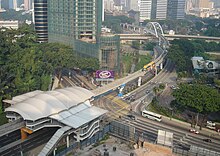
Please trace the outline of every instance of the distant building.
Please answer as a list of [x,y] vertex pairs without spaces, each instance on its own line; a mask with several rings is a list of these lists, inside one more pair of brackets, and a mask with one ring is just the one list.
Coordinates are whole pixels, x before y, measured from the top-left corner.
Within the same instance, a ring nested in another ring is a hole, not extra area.
[[152,0],[139,0],[138,3],[139,10],[140,14],[140,22],[144,22],[142,21],[147,20],[151,19],[151,14],[152,4]]
[[31,5],[31,0],[24,0],[24,10],[26,10],[26,11],[31,9],[32,3]]
[[19,22],[17,21],[0,21],[0,28],[4,28],[13,29],[18,29],[19,27]]
[[137,11],[132,10],[128,11],[128,17],[134,19],[135,21],[134,25],[135,23],[135,25],[139,25],[140,19],[140,13]]
[[202,57],[192,57],[191,61],[192,60],[193,67],[195,71],[200,72],[207,73],[208,75],[213,76],[217,74],[220,74],[220,63],[215,61],[208,60],[204,60],[204,58]]
[[34,0],[34,12],[35,26],[35,30],[38,36],[38,42],[42,43],[44,42],[48,42],[48,25],[47,8],[48,10],[47,5],[47,0]]
[[196,3],[195,8],[202,9],[209,9],[214,7],[214,3],[212,1],[208,0],[197,0]]
[[104,10],[113,11],[114,9],[114,1],[112,0],[104,0]]
[[167,17],[167,0],[152,0],[152,4],[151,15],[151,19],[157,19],[159,20],[168,18]]
[[185,2],[186,4],[185,0],[168,0],[167,13],[167,18],[170,19],[184,19],[185,17]]
[[135,11],[139,11],[138,4],[138,0],[131,0],[130,5],[130,9]]
[[16,10],[18,6],[17,5],[17,0],[10,0],[8,1],[9,5],[9,9],[13,9]]

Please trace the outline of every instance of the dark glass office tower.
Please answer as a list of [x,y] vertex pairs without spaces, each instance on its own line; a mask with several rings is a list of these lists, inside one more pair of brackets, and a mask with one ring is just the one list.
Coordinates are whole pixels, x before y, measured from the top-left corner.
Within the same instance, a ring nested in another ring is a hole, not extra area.
[[35,26],[35,30],[38,36],[38,42],[42,43],[44,42],[48,42],[48,29],[47,12],[47,0],[34,0],[34,10]]
[[168,0],[167,13],[167,18],[170,19],[184,19],[185,17],[185,1],[187,0]]

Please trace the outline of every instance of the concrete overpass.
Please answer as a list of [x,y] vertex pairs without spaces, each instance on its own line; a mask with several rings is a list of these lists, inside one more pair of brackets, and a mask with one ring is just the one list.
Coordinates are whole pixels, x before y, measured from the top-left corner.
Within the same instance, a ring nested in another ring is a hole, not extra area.
[[[179,39],[202,39],[211,41],[215,41],[220,42],[220,37],[214,37],[206,36],[202,36],[186,35],[172,35],[164,34],[164,38],[165,36],[168,40]],[[117,34],[119,35],[121,40],[147,40],[153,37],[156,37],[150,34]]]

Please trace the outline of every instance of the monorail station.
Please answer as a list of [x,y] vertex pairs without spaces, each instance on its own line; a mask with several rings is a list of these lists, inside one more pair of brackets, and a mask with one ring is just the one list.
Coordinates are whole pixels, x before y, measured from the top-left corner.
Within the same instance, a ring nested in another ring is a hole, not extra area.
[[[73,137],[75,141],[81,141],[91,137],[100,130],[100,121],[103,116],[107,111],[98,107],[94,106],[90,103],[94,95],[91,91],[78,87],[71,87],[69,88],[59,89],[51,91],[35,91],[14,97],[10,100],[3,100],[7,103],[11,105],[11,106],[5,109],[6,115],[7,118],[12,121],[18,119],[23,119],[25,127],[21,128],[21,133],[22,139],[26,138],[28,134],[31,134],[41,129],[48,127],[60,127],[53,136],[45,146],[39,155],[47,155],[52,149],[55,145],[63,136],[66,132]],[[67,146],[69,146],[69,136],[66,137]]]

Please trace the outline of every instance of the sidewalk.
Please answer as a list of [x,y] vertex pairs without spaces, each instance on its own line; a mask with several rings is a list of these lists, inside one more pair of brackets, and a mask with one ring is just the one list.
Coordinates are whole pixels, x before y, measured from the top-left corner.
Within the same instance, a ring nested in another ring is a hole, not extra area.
[[[184,129],[188,130],[192,128],[190,123],[185,122],[172,118],[172,119],[168,117],[164,116],[163,115],[162,120],[163,122],[175,127],[175,126],[184,128]],[[220,134],[217,132],[216,131],[205,128],[202,128],[202,130],[199,130],[199,126],[196,126],[195,129],[197,129],[200,133],[200,134],[208,136],[206,137],[211,137],[211,136],[215,138],[216,139],[220,139]]]

